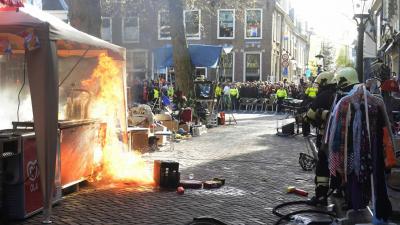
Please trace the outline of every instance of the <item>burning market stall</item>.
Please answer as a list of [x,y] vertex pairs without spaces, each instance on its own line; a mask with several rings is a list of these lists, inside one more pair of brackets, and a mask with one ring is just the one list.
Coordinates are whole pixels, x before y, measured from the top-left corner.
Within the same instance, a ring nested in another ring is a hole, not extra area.
[[[3,126],[17,120],[13,128],[2,132],[2,137],[8,138],[26,135],[17,128],[24,127],[30,127],[29,132],[34,134],[35,142],[25,142],[13,152],[9,152],[10,145],[4,145],[0,148],[1,158],[7,157],[4,153],[18,155],[29,143],[35,151],[28,154],[37,155],[37,159],[21,159],[22,169],[18,172],[13,172],[15,176],[31,182],[21,186],[22,196],[17,192],[13,193],[16,197],[21,198],[29,192],[42,191],[35,196],[43,196],[43,204],[45,221],[49,222],[55,185],[56,169],[63,166],[68,166],[68,170],[74,170],[74,165],[67,165],[75,162],[76,166],[85,167],[92,162],[81,161],[89,158],[78,154],[91,154],[90,159],[95,160],[96,150],[90,147],[91,143],[103,133],[100,128],[106,123],[107,134],[102,144],[103,150],[115,147],[115,143],[124,142],[123,134],[126,129],[125,72],[125,49],[76,30],[64,22],[29,5],[22,7],[6,7],[0,8],[0,101],[5,102],[10,101],[10,95],[17,104],[17,108],[2,107],[0,115],[12,111],[13,115],[8,117],[2,115],[0,129],[9,128]],[[66,178],[61,168],[61,182],[65,184],[75,180],[80,174]],[[21,123],[19,114],[32,113],[31,117],[21,117],[21,119],[35,121]],[[74,149],[63,157],[63,149]],[[96,130],[97,134],[89,131],[82,135],[83,130]],[[11,89],[11,95],[5,93],[6,87]],[[88,153],[84,150],[88,145],[92,151]],[[72,129],[62,135],[58,135],[67,129]],[[23,204],[29,204],[26,195]],[[75,139],[79,139],[79,143],[71,143]],[[25,82],[29,82],[29,87],[25,88]],[[62,143],[65,138],[72,140],[66,142]],[[28,104],[23,108],[26,99]],[[36,187],[32,180],[37,182]],[[28,174],[22,172],[28,170]]]

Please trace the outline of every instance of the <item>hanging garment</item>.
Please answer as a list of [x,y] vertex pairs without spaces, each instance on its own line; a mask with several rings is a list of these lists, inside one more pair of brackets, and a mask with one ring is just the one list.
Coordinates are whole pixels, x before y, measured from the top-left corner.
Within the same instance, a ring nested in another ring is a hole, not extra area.
[[383,142],[384,138],[384,128],[390,129],[386,110],[382,100],[368,93],[364,86],[360,85],[352,92],[347,96],[341,99],[335,107],[329,132],[329,138],[328,142],[329,150],[329,167],[330,171],[333,176],[341,175],[346,186],[346,190],[347,194],[346,199],[350,208],[357,209],[365,208],[371,199],[374,206],[374,215],[377,220],[387,221],[392,211],[391,205],[387,194],[385,176],[385,157],[387,158]]

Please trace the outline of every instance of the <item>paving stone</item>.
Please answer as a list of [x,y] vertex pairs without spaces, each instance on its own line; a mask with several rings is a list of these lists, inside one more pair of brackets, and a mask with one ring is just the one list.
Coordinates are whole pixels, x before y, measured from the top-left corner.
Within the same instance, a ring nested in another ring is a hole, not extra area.
[[[303,137],[284,138],[276,136],[276,117],[264,114],[235,114],[238,126],[225,126],[209,129],[207,134],[184,141],[175,144],[174,152],[167,147],[158,152],[144,155],[144,159],[150,163],[157,159],[175,160],[180,163],[181,177],[186,180],[190,174],[194,174],[194,179],[209,180],[215,177],[226,178],[226,185],[219,189],[209,190],[186,190],[185,195],[178,195],[174,192],[160,191],[150,187],[123,185],[116,187],[106,186],[81,188],[79,193],[70,194],[63,199],[62,203],[53,209],[53,220],[55,225],[72,223],[87,224],[108,224],[173,225],[188,224],[194,217],[207,216],[213,216],[230,225],[244,225],[272,224],[277,219],[271,212],[271,208],[277,204],[285,201],[305,199],[285,193],[287,186],[294,185],[312,193],[313,172],[303,172],[298,164],[298,154],[307,150]],[[43,217],[39,214],[24,221],[8,223],[17,225],[40,224]]]

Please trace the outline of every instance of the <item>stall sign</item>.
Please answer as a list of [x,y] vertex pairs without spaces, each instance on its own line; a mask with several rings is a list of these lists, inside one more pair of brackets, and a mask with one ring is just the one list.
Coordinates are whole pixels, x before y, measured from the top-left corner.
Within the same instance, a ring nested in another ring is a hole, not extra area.
[[25,197],[25,208],[27,212],[32,212],[36,210],[42,206],[42,194],[40,186],[40,175],[36,152],[36,144],[34,138],[26,138],[23,143],[24,147],[24,177],[25,183],[24,181]]

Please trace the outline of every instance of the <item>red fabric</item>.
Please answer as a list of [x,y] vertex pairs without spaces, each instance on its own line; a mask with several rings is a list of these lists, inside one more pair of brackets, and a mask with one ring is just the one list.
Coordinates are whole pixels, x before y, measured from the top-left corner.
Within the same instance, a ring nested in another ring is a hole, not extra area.
[[389,131],[387,127],[384,127],[383,130],[383,138],[385,158],[385,165],[387,169],[392,168],[396,166],[397,162],[392,141]]
[[398,92],[399,92],[399,87],[396,81],[392,80],[387,80],[382,84],[381,89],[385,91]]
[[0,3],[6,5],[6,6],[15,7],[24,7],[24,5],[21,0],[0,0]]
[[0,12],[15,11],[19,8],[15,7],[11,7],[5,6],[7,7],[1,7],[1,4],[0,6]]
[[192,110],[191,108],[187,108],[183,110],[181,116],[181,121],[184,122],[192,122]]

